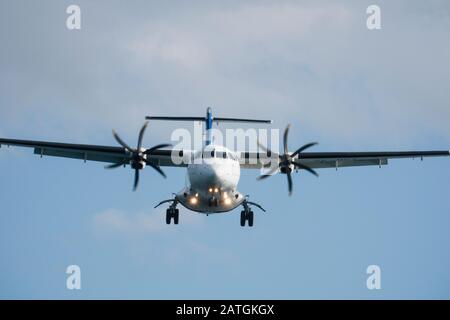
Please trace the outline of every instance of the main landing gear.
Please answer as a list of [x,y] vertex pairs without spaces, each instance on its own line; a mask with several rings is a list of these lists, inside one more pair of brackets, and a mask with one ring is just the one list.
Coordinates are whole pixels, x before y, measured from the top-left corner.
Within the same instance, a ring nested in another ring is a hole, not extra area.
[[166,224],[171,224],[172,217],[175,225],[178,225],[179,221],[179,209],[174,208],[173,209],[171,205],[166,211]]
[[244,227],[246,223],[247,220],[248,222],[248,226],[251,227],[253,226],[254,218],[254,214],[252,210],[247,210],[249,211],[244,210],[242,212],[241,210],[240,223],[241,227]]
[[161,202],[156,206],[154,207],[156,208],[162,204],[165,203],[172,202],[168,209],[166,211],[166,224],[171,224],[172,218],[175,225],[178,225],[179,221],[179,209],[176,208],[178,201],[175,197],[174,199],[165,200]]
[[248,201],[246,197],[242,204],[244,208],[245,209],[241,211],[240,219],[240,223],[241,227],[245,227],[247,221],[247,223],[249,227],[253,227],[254,221],[254,212],[252,211],[250,206],[255,206],[262,210],[265,213],[265,209],[260,206],[259,204],[252,202]]

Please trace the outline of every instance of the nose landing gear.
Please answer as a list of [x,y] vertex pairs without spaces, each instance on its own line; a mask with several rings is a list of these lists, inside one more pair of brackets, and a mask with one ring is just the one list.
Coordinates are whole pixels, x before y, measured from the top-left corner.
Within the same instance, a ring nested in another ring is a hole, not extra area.
[[217,207],[218,205],[218,200],[217,198],[213,196],[214,197],[211,197],[208,201],[209,208],[210,207],[214,206]]
[[240,223],[241,227],[245,226],[247,221],[249,227],[253,227],[254,221],[254,214],[250,206],[255,206],[262,210],[264,212],[266,212],[266,210],[258,204],[253,202],[248,201],[246,196],[246,198],[242,203],[244,209],[241,213],[240,218]]

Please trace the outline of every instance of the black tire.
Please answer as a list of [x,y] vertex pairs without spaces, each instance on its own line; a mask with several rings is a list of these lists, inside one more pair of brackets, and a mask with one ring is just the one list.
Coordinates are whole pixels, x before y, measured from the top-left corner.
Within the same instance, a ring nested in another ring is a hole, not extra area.
[[167,210],[166,213],[166,224],[170,225],[169,224],[171,223],[171,219],[172,217],[169,210]]
[[244,227],[245,225],[246,218],[245,211],[241,211],[240,222],[241,227]]
[[253,227],[254,217],[254,215],[252,211],[250,211],[247,218],[248,220],[248,225],[249,227]]
[[174,215],[173,214],[174,220],[174,224],[177,225],[178,225],[179,221],[179,211],[180,210],[176,209]]

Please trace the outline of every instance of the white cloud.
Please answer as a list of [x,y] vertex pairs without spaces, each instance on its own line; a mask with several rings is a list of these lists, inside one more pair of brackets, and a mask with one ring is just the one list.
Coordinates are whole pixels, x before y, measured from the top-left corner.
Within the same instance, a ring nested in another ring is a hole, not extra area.
[[[411,5],[409,1],[381,2],[383,30],[371,32],[365,26],[365,2],[338,1],[288,1],[238,2],[222,3],[201,2],[177,7],[142,3],[125,8],[119,4],[109,3],[107,13],[100,2],[85,4],[90,17],[97,17],[86,22],[83,32],[75,36],[55,27],[52,14],[47,21],[40,21],[42,33],[23,27],[41,15],[32,10],[15,20],[3,17],[16,37],[11,37],[4,31],[0,35],[6,44],[0,55],[0,82],[7,88],[1,95],[0,119],[9,119],[1,126],[7,131],[44,133],[53,138],[63,139],[61,132],[70,137],[109,137],[112,126],[134,139],[141,121],[146,114],[203,114],[207,106],[212,106],[217,115],[274,118],[276,127],[284,127],[288,121],[301,128],[306,128],[320,140],[345,141],[353,144],[387,143],[389,147],[407,144],[413,145],[419,137],[432,136],[448,140],[450,129],[446,122],[450,115],[450,99],[447,88],[450,78],[448,31],[450,24],[448,13],[448,3],[436,1],[430,6]],[[154,125],[152,133],[155,140],[167,139],[169,127]],[[105,18],[122,23],[105,27]]]
[[[153,234],[167,232],[173,232],[173,226],[167,226],[165,222],[165,211],[161,210],[154,210],[150,213],[136,212],[127,212],[115,209],[107,209],[107,210],[97,213],[93,216],[93,225],[96,231],[109,234],[138,235]],[[199,226],[202,224],[202,220],[200,216],[192,213],[186,213],[180,212],[180,218],[185,226]]]
[[[178,80],[170,84],[176,87],[174,92],[185,96],[186,100],[208,101],[221,107],[220,111],[235,115],[240,114],[275,118],[280,128],[293,118],[300,124],[332,141],[341,140],[353,143],[373,142],[397,145],[414,142],[417,138],[431,133],[446,138],[450,132],[443,119],[450,117],[450,99],[445,88],[450,72],[447,62],[449,46],[445,41],[449,24],[448,16],[439,16],[430,25],[427,10],[402,12],[402,6],[384,4],[384,28],[377,33],[368,31],[365,26],[365,5],[345,2],[282,2],[263,2],[200,10],[198,16],[177,14],[177,21],[160,19],[157,25],[150,21],[144,29],[167,38],[173,48],[192,47],[200,59],[202,51],[208,57],[202,65],[199,58],[196,71],[185,74],[183,69],[168,74],[185,80],[182,88],[177,85]],[[137,60],[148,67],[149,72],[158,66],[136,56]],[[177,31],[181,37],[172,37]]]
[[176,67],[189,68],[198,68],[209,64],[210,60],[208,48],[198,41],[193,34],[169,28],[156,29],[153,26],[151,31],[142,34],[130,44],[130,50],[142,64],[151,63],[161,63],[172,64]]
[[298,39],[307,36],[316,30],[328,26],[339,27],[343,24],[348,24],[351,17],[350,10],[336,3],[320,4],[321,5],[293,2],[273,2],[271,3],[262,3],[244,4],[228,10],[220,10],[213,12],[207,17],[208,21],[217,27],[208,32],[216,32],[217,35],[225,36],[242,41],[261,42],[274,41],[278,42],[287,40]]
[[[231,268],[236,266],[237,257],[228,247],[212,246],[208,240],[208,231],[201,232],[205,216],[191,212],[180,211],[180,226],[165,225],[165,210],[155,210],[150,213],[130,212],[113,209],[108,209],[93,215],[92,224],[94,235],[100,240],[108,239],[108,244],[111,239],[124,245],[127,251],[127,255],[137,263],[144,266],[148,264],[152,265],[155,260],[174,271],[179,269],[180,263],[189,262],[189,269],[199,274],[204,274],[206,270],[213,268],[219,263],[222,267],[225,263]],[[204,259],[205,255],[209,259]]]

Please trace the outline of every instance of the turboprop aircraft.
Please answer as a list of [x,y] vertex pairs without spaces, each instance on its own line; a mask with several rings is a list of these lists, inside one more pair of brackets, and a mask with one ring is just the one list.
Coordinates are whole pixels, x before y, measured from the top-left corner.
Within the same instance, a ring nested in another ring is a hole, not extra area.
[[[189,210],[207,215],[211,214],[229,212],[241,206],[240,225],[254,226],[254,214],[252,208],[256,207],[264,211],[263,207],[257,203],[249,200],[248,196],[237,190],[241,169],[267,169],[258,179],[263,180],[277,173],[287,176],[288,191],[291,195],[293,188],[292,173],[302,169],[318,177],[317,169],[358,166],[387,165],[389,159],[450,156],[450,151],[391,151],[369,152],[304,152],[318,143],[313,142],[306,144],[292,152],[288,148],[289,125],[284,131],[282,153],[274,152],[258,142],[260,151],[233,151],[213,142],[211,133],[214,122],[269,124],[272,120],[264,120],[233,118],[214,117],[211,108],[207,108],[206,117],[148,116],[139,133],[136,149],[130,146],[113,130],[113,136],[120,146],[106,146],[9,139],[0,139],[0,145],[26,147],[33,148],[36,155],[68,158],[109,163],[106,168],[111,169],[130,166],[134,173],[134,191],[139,186],[140,171],[150,166],[164,177],[166,177],[161,167],[187,167],[186,185],[171,198],[160,202],[155,208],[163,204],[169,204],[166,213],[166,224],[179,224],[179,210],[176,206],[181,205]],[[200,150],[187,150],[175,148],[166,143],[147,148],[143,147],[143,136],[150,121],[199,121],[204,122],[206,140]]]

